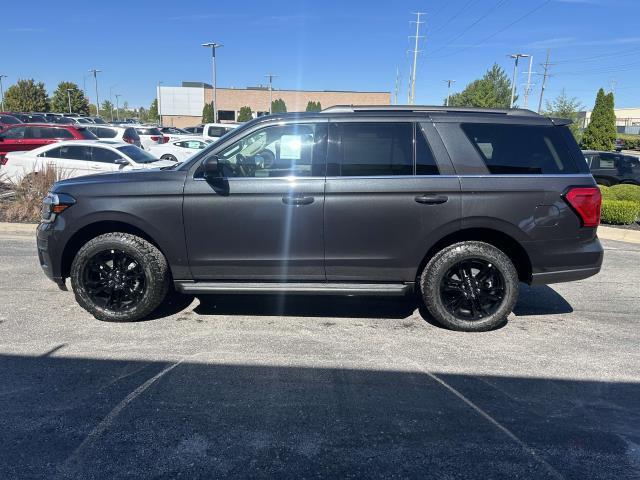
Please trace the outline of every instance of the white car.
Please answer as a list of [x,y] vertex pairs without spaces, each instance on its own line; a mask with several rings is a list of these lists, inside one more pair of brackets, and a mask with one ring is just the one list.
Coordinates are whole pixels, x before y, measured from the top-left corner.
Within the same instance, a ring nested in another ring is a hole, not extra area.
[[41,171],[50,166],[56,169],[62,178],[67,178],[113,171],[135,169],[143,169],[176,165],[172,161],[160,160],[136,146],[125,143],[96,141],[78,141],[66,141],[50,144],[33,150],[21,152],[10,152],[5,156],[6,162],[1,169],[3,180],[16,183],[27,175]]
[[159,127],[159,129],[163,135],[169,137],[168,143],[172,141],[182,139],[186,137],[192,137],[194,134],[185,130],[175,127]]
[[156,145],[166,143],[170,137],[165,137],[157,127],[143,126],[134,127],[140,138],[141,145],[143,149],[148,150],[149,146]]
[[173,161],[174,162],[182,162],[197,152],[203,149],[210,144],[213,140],[206,140],[201,137],[191,136],[189,137],[185,137],[178,140],[170,141],[168,143],[160,145],[154,145],[149,148],[149,152],[160,159]]
[[117,142],[124,142],[141,147],[140,137],[138,135],[134,127],[125,127],[109,125],[92,125],[85,128],[101,140],[105,140]]
[[216,140],[227,133],[233,129],[237,128],[240,124],[228,123],[208,123],[203,126],[202,136],[206,139]]

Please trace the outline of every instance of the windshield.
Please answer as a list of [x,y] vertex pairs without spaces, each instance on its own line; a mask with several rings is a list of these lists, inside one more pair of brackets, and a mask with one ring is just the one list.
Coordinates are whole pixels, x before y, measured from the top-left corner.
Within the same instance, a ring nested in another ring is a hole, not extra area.
[[137,163],[150,163],[158,161],[158,159],[152,156],[152,155],[138,147],[133,145],[128,145],[126,146],[117,147],[117,149]]

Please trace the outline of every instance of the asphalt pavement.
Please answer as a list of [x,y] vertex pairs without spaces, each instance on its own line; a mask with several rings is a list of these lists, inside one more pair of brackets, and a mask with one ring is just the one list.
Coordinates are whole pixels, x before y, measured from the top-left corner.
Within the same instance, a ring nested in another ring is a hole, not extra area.
[[223,296],[179,299],[154,319],[126,324],[98,322],[76,305],[72,292],[62,292],[39,271],[33,236],[0,233],[0,479],[42,478],[319,478],[640,479],[640,245],[605,240],[605,263],[601,274],[580,282],[521,289],[520,300],[508,323],[498,331],[474,334],[447,331],[425,320],[414,300],[356,298]]

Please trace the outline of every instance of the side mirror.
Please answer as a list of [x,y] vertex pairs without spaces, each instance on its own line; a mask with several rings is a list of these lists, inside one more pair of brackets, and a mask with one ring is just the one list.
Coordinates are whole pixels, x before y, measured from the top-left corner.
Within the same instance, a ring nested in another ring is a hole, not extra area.
[[219,160],[217,156],[213,155],[206,158],[203,163],[204,177],[207,179],[221,178],[222,176],[220,169]]
[[120,165],[129,165],[129,163],[126,159],[122,158],[119,158],[114,160],[114,163]]

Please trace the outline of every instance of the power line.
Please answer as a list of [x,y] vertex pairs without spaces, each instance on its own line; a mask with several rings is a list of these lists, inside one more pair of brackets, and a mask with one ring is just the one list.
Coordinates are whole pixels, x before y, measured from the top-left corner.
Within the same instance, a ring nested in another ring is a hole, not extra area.
[[430,54],[433,54],[447,48],[447,44],[451,44],[465,35],[471,29],[491,14],[497,9],[502,6],[510,0],[499,0],[496,4],[477,19],[466,27],[461,29],[462,30],[460,34],[448,40],[445,45],[443,45],[430,52]]
[[514,20],[508,24],[504,27],[498,30],[474,44],[469,46],[463,47],[453,52],[451,52],[445,55],[437,56],[432,58],[436,59],[449,57],[457,54],[470,48],[476,47],[482,44],[507,30],[514,25],[535,13],[551,2],[553,0],[545,0],[540,4]]
[[448,26],[451,21],[454,20],[462,13],[472,4],[478,0],[468,0],[461,9],[460,9],[438,28],[430,32],[431,35],[440,31],[444,28]]

